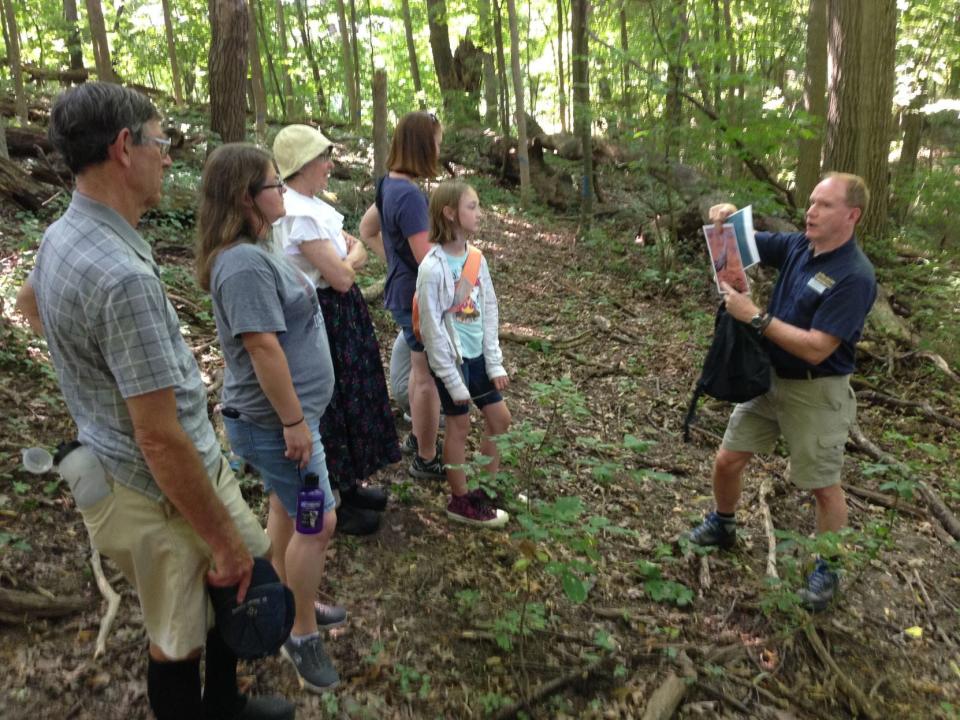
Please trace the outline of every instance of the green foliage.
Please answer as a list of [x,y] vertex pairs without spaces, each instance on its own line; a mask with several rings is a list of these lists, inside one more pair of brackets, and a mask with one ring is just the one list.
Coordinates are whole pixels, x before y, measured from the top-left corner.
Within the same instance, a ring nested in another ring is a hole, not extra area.
[[512,651],[514,642],[519,637],[526,637],[530,635],[536,630],[543,630],[546,626],[545,606],[541,603],[527,603],[519,610],[509,610],[497,617],[491,627],[497,645],[504,651]]
[[682,583],[664,578],[659,564],[640,559],[637,563],[637,568],[640,575],[644,580],[643,587],[648,596],[655,602],[670,604],[680,607],[686,607],[692,603],[694,596],[692,590]]
[[394,667],[394,672],[396,675],[400,690],[403,695],[409,698],[417,697],[421,700],[425,700],[429,697],[431,688],[430,681],[430,674],[421,672],[412,667],[397,663]]

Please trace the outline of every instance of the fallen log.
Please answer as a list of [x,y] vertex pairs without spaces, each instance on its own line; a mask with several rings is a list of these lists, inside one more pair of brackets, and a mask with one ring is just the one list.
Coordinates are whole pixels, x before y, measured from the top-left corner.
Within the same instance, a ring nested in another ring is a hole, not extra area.
[[7,197],[24,209],[34,211],[39,210],[51,193],[42,185],[25,172],[14,162],[0,157],[0,195]]
[[6,130],[7,145],[9,154],[14,157],[35,157],[39,154],[37,148],[48,154],[54,151],[44,129],[34,126],[8,126]]
[[815,653],[827,668],[848,697],[856,715],[858,711],[871,720],[878,720],[881,716],[861,689],[848,678],[844,673],[823,644],[812,623],[807,623],[804,627],[805,634]]
[[[938,520],[950,535],[956,540],[960,541],[960,522],[946,506],[933,489],[923,480],[916,480],[918,493],[927,505],[931,515]],[[856,446],[875,459],[897,469],[906,479],[914,476],[912,470],[892,456],[881,449],[864,435],[855,423],[850,430],[850,437]]]
[[48,597],[42,594],[4,588],[0,588],[0,619],[9,623],[20,622],[26,617],[33,618],[52,618],[65,616],[84,609],[89,604],[87,599],[80,597]]
[[660,686],[654,691],[649,700],[643,716],[643,720],[668,720],[672,718],[683,699],[689,686],[686,681],[671,672]]
[[960,421],[938,412],[926,401],[907,400],[878,391],[871,390],[858,393],[858,399],[892,408],[915,410],[924,417],[947,427],[960,430]]

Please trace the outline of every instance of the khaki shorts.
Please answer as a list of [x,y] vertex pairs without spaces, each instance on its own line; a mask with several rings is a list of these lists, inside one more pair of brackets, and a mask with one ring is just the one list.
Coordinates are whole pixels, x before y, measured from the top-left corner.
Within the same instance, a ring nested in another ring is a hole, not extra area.
[[757,453],[771,453],[780,434],[786,439],[790,454],[790,479],[800,488],[810,490],[833,486],[840,482],[844,450],[849,430],[856,416],[856,400],[847,375],[797,380],[786,380],[773,376],[770,390],[766,394],[734,407],[721,446],[727,450]]
[[[168,500],[157,501],[120,484],[114,484],[112,493],[92,506],[81,511],[94,548],[117,564],[124,575],[137,591],[148,637],[170,659],[182,659],[205,644],[208,629],[213,625],[213,615],[205,584],[205,576],[210,567],[211,550]],[[261,556],[269,552],[270,542],[259,522],[242,497],[238,482],[225,459],[214,482],[216,493],[227,509],[252,555]]]

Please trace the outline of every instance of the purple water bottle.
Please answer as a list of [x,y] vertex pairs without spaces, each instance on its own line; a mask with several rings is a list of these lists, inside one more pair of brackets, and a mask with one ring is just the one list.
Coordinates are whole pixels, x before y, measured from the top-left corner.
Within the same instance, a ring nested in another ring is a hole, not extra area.
[[319,476],[315,473],[308,473],[304,478],[304,487],[298,492],[296,523],[296,532],[310,535],[319,533],[323,530],[324,492],[319,487]]

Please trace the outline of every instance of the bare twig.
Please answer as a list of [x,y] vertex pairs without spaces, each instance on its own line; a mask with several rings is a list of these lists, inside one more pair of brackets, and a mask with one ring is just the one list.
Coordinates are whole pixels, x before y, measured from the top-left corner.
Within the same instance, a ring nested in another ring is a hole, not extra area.
[[856,709],[860,711],[870,720],[879,720],[880,716],[869,699],[857,685],[853,683],[841,669],[824,645],[812,623],[807,623],[804,627],[805,634],[814,652],[833,674],[839,685],[844,691]]
[[598,672],[608,663],[604,660],[597,660],[579,669],[536,687],[526,699],[502,709],[495,717],[495,720],[507,720],[515,717],[521,710],[528,709],[534,704],[554,694],[575,682],[585,680]]
[[94,659],[99,658],[106,650],[106,640],[119,608],[121,597],[111,586],[104,575],[99,551],[93,550],[91,558],[92,569],[100,592],[107,601],[107,609],[101,621],[95,648]]
[[760,486],[758,499],[762,513],[764,526],[768,545],[766,568],[766,575],[771,578],[779,579],[776,563],[776,544],[775,531],[770,510],[766,498],[771,491],[771,483],[769,477],[765,476]]

